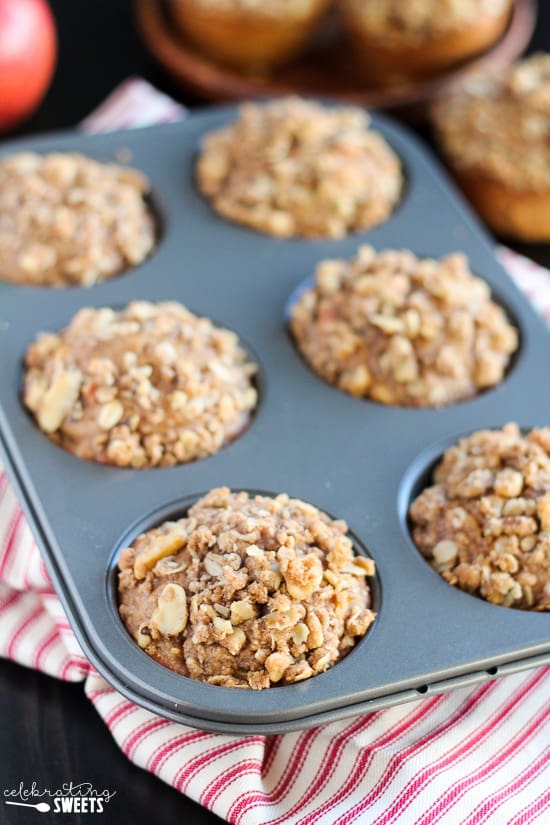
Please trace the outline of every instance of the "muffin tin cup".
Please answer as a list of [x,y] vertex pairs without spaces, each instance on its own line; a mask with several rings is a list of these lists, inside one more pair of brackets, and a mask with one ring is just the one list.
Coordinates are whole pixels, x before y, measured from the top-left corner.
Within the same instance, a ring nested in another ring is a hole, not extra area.
[[[113,160],[120,149],[130,149],[131,163],[148,174],[165,226],[159,245],[148,261],[120,277],[94,287],[53,290],[0,284],[0,416],[2,452],[53,580],[84,653],[111,684],[135,702],[162,716],[200,728],[231,733],[276,733],[325,723],[550,661],[550,616],[493,606],[447,585],[418,553],[407,531],[406,512],[411,495],[430,462],[462,433],[517,420],[521,425],[545,425],[550,407],[549,340],[547,328],[496,261],[492,244],[436,163],[409,133],[379,115],[372,120],[403,159],[408,181],[403,201],[386,224],[339,241],[276,240],[218,218],[196,189],[193,170],[201,135],[235,118],[233,107],[195,113],[181,124],[99,136],[70,134],[3,144],[2,154],[24,149],[80,151],[100,160]],[[324,673],[293,685],[256,691],[209,686],[180,676],[150,659],[128,635],[117,613],[114,595],[116,559],[121,548],[141,530],[185,509],[199,494],[221,484],[240,489],[288,492],[348,522],[353,538],[375,559],[380,592],[374,587],[379,618],[348,656]],[[20,398],[23,353],[39,331],[61,329],[81,306],[121,306],[134,299],[176,300],[238,333],[256,356],[260,367],[260,405],[245,434],[213,457],[167,469],[128,470],[82,461],[48,441],[24,410]],[[458,249],[469,255],[472,271],[486,279],[520,328],[521,348],[503,384],[472,399],[439,410],[390,407],[348,396],[317,377],[299,355],[288,332],[285,312],[291,295],[323,258],[352,257],[363,242],[382,248],[403,248],[437,257]]]

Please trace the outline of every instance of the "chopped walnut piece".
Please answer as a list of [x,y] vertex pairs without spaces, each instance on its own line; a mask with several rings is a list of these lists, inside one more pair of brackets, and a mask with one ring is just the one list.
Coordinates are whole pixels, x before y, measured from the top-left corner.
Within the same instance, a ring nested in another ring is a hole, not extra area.
[[370,247],[361,247],[355,259],[332,262],[330,289],[326,288],[326,261],[318,266],[315,286],[302,293],[291,312],[291,328],[300,351],[313,369],[328,382],[355,396],[369,398],[384,404],[418,407],[438,407],[471,397],[503,379],[512,354],[518,346],[518,334],[501,308],[492,301],[487,283],[471,273],[466,258],[458,253],[437,260],[417,258],[412,252],[387,250],[377,253]]
[[115,399],[105,404],[100,408],[98,416],[98,423],[101,428],[108,430],[118,424],[124,414],[124,407],[122,403]]
[[[37,406],[36,413],[37,422],[43,431],[47,433],[53,433],[60,427],[65,418],[70,412],[78,397],[82,380],[82,375],[80,371],[75,369],[66,369],[59,373],[44,392]],[[43,381],[42,386],[48,385]]]
[[154,304],[144,301],[134,301],[118,312],[108,308],[80,310],[67,328],[54,337],[50,334],[39,336],[27,351],[24,400],[40,426],[54,442],[80,457],[124,467],[170,466],[195,460],[216,453],[244,432],[257,401],[257,394],[252,382],[256,368],[240,345],[235,333],[214,326],[208,319],[195,316],[180,304],[173,302]]
[[199,188],[212,202],[215,209],[226,218],[278,237],[342,237],[349,233],[366,229],[387,219],[399,200],[403,184],[401,166],[398,158],[382,136],[371,128],[369,114],[357,107],[328,107],[298,98],[289,98],[265,104],[246,104],[241,106],[237,122],[205,136],[197,168]]
[[182,674],[201,681],[222,686],[258,689],[305,679],[337,663],[367,631],[374,620],[368,578],[375,573],[373,561],[355,554],[344,521],[335,521],[315,507],[282,494],[273,498],[220,488],[207,494],[189,509],[187,516],[176,522],[168,522],[139,536],[130,547],[122,550],[119,561],[119,611],[128,630],[139,645],[156,660]]
[[185,591],[180,585],[171,582],[166,584],[159,596],[157,608],[152,613],[150,622],[152,627],[161,634],[167,636],[174,636],[183,632],[187,623],[188,618],[187,599]]
[[144,578],[149,570],[153,569],[158,561],[168,556],[172,556],[182,547],[186,544],[187,538],[184,532],[180,528],[175,528],[169,532],[157,536],[149,545],[146,550],[142,551],[136,556],[134,564],[134,576],[139,580]]
[[238,625],[250,619],[255,619],[256,611],[252,603],[246,600],[239,600],[231,603],[230,611],[231,621],[233,625]]
[[410,510],[414,541],[421,552],[448,582],[495,604],[539,611],[550,609],[550,428],[534,430],[523,436],[516,424],[508,424],[501,430],[482,430],[462,439],[446,451],[434,474],[434,485],[426,488],[413,503]]
[[548,493],[540,497],[537,501],[537,514],[540,522],[541,530],[550,533],[550,490]]
[[283,575],[287,589],[291,597],[301,600],[307,599],[313,592],[319,588],[323,575],[323,567],[320,559],[315,554],[309,554],[301,558],[293,558],[289,559],[283,570]]
[[136,640],[139,646],[144,649],[150,644],[152,640],[150,628],[145,625],[139,628],[136,634]]

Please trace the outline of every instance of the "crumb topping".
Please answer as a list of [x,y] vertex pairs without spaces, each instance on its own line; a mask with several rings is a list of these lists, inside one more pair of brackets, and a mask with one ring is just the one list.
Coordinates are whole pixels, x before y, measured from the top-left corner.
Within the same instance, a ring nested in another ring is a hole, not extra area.
[[66,329],[57,334],[41,334],[27,351],[24,402],[33,413],[40,428],[56,443],[80,457],[123,467],[169,466],[194,460],[217,452],[244,431],[257,401],[257,393],[251,381],[257,367],[250,362],[235,333],[214,326],[210,320],[196,316],[175,301],[156,304],[136,300],[119,312],[108,308],[80,310]]
[[315,507],[282,494],[274,498],[221,488],[212,491],[190,508],[187,518],[164,524],[138,537],[132,546],[122,551],[119,562],[119,612],[130,634],[147,653],[162,664],[186,676],[214,685],[258,689],[301,681],[326,670],[346,655],[374,621],[367,578],[374,575],[374,562],[364,556],[356,555],[344,521],[335,521]]
[[434,474],[434,484],[423,491],[410,509],[414,541],[421,552],[447,582],[497,605],[539,611],[550,610],[550,427],[535,429],[523,436],[516,424],[508,424],[501,430],[483,430],[463,439],[446,451]]
[[90,286],[118,274],[126,268],[139,264],[150,254],[155,244],[155,227],[153,217],[143,197],[149,192],[149,182],[140,171],[111,164],[102,164],[78,154],[58,153],[42,155],[24,152],[0,159],[0,278],[14,283],[58,287],[72,285]]
[[197,170],[199,187],[222,216],[275,236],[284,237],[298,236],[339,238],[349,233],[367,229],[387,219],[399,200],[402,189],[402,174],[399,160],[382,136],[370,128],[369,114],[356,107],[325,107],[296,97],[265,104],[244,104],[236,122],[205,136]]
[[460,170],[484,173],[515,189],[530,191],[546,190],[550,185],[550,54],[536,54],[498,74],[484,74],[471,78],[463,88],[437,104],[434,111],[435,124],[444,150],[453,164]]
[[517,347],[518,335],[501,308],[492,301],[488,284],[470,272],[466,257],[457,253],[438,260],[417,258],[412,252],[389,250],[377,253],[371,246],[363,246],[354,260],[326,260],[317,267],[314,287],[303,293],[292,310],[291,327],[299,348],[311,367],[328,382],[351,394],[387,404],[419,407],[444,405],[467,398],[502,381],[511,355]]

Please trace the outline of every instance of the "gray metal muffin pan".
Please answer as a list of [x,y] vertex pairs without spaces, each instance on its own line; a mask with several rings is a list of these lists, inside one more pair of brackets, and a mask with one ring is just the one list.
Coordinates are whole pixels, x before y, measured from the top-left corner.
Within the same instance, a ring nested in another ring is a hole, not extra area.
[[[3,144],[1,155],[18,150],[78,150],[103,161],[115,159],[119,149],[130,149],[133,164],[149,175],[164,229],[157,250],[147,262],[120,277],[96,287],[53,290],[0,284],[1,431],[4,457],[56,587],[84,653],[111,684],[131,700],[167,718],[200,728],[229,733],[276,733],[318,725],[550,661],[550,615],[496,607],[447,585],[417,552],[407,532],[406,513],[410,498],[444,448],[463,433],[516,420],[526,427],[550,423],[550,338],[546,327],[497,262],[489,239],[430,155],[406,130],[377,115],[374,122],[403,159],[408,182],[402,203],[385,225],[340,241],[275,240],[217,217],[194,186],[194,161],[202,134],[234,118],[234,108],[223,108],[194,114],[181,124],[92,137],[75,133]],[[221,484],[240,489],[287,492],[346,520],[351,530],[376,561],[381,593],[375,593],[379,614],[375,624],[345,659],[326,672],[298,684],[256,692],[205,685],[179,676],[150,659],[130,638],[117,615],[114,593],[116,558],[122,546],[139,532],[178,512],[199,494]],[[82,461],[49,442],[22,408],[20,397],[23,353],[39,331],[62,329],[81,306],[122,306],[131,299],[176,300],[236,331],[258,359],[261,368],[259,409],[247,432],[217,456],[175,468],[132,471]],[[297,353],[284,322],[289,298],[322,258],[353,255],[359,244],[369,242],[377,248],[408,248],[422,255],[439,256],[459,248],[469,255],[473,271],[484,277],[521,329],[521,349],[504,383],[470,401],[440,409],[415,410],[388,407],[347,396],[316,376]]]

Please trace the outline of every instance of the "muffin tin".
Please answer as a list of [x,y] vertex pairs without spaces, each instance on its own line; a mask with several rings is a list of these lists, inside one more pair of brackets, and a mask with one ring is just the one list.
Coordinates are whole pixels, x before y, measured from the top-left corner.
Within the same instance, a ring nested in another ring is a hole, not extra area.
[[[77,287],[57,290],[0,284],[1,449],[50,573],[84,653],[112,685],[131,700],[164,717],[200,728],[229,733],[275,733],[310,727],[550,661],[550,615],[496,607],[447,585],[417,552],[407,530],[407,507],[442,451],[463,433],[516,420],[526,427],[550,423],[549,336],[545,326],[496,261],[491,242],[426,150],[404,129],[377,115],[372,120],[402,158],[408,180],[402,202],[389,220],[376,229],[338,241],[277,240],[230,223],[216,216],[194,186],[193,167],[201,135],[235,118],[233,107],[195,113],[181,124],[96,136],[74,133],[2,144],[2,154],[24,149],[40,151],[77,150],[103,161],[116,159],[119,149],[131,151],[131,163],[149,175],[162,228],[158,248],[146,262],[121,276],[87,290]],[[151,660],[127,634],[116,609],[116,562],[120,550],[140,532],[180,513],[203,492],[220,485],[297,496],[346,521],[357,541],[377,562],[377,579],[373,583],[378,619],[347,657],[323,674],[293,685],[256,692],[207,685],[181,677]],[[259,408],[249,428],[239,439],[215,456],[169,469],[127,470],[82,461],[48,441],[21,405],[22,358],[38,331],[63,328],[82,305],[121,307],[131,299],[176,300],[238,333],[259,364]],[[323,257],[351,257],[361,242],[378,248],[408,248],[420,255],[439,256],[459,248],[469,255],[472,271],[486,279],[520,328],[521,348],[503,384],[471,400],[438,410],[393,408],[348,396],[317,377],[297,353],[286,325],[289,301]]]

